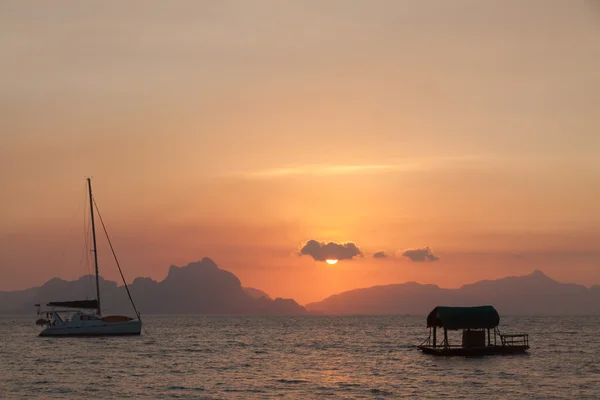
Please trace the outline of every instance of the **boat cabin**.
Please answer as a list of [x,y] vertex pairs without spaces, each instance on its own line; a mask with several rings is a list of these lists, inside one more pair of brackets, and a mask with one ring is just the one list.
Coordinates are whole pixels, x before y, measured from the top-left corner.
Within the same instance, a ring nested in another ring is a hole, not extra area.
[[[90,312],[84,312],[83,310],[97,307],[97,302],[94,300],[86,300],[84,301],[56,302],[48,302],[47,306],[52,308],[43,311],[40,304],[36,304],[38,317],[36,325],[51,327],[77,324],[78,325],[87,323],[89,321],[98,321],[102,318]],[[60,306],[65,309],[56,309],[55,306]]]
[[[498,328],[500,320],[499,314],[493,306],[459,307],[438,306],[431,311],[427,317],[427,326],[430,331],[430,335],[418,348],[425,353],[437,355],[480,355],[524,353],[529,349],[528,334],[501,334]],[[448,337],[448,330],[453,331],[462,330],[462,344],[450,344]]]

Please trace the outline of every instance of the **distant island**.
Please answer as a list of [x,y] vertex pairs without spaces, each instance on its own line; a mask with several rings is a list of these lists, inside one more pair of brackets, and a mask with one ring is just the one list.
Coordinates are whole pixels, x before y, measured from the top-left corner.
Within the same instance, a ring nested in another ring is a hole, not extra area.
[[338,315],[384,314],[403,314],[422,315],[426,314],[437,305],[462,306],[479,305],[493,305],[501,315],[600,315],[600,286],[596,285],[588,289],[581,285],[557,282],[537,269],[529,275],[482,281],[472,284],[464,285],[457,289],[444,289],[436,285],[413,283],[395,284],[352,290],[331,296],[321,301],[305,305],[309,312]]
[[[143,315],[304,315],[308,314],[347,315],[390,315],[401,314],[424,315],[437,305],[492,305],[503,315],[600,315],[600,286],[586,287],[581,285],[557,282],[538,270],[529,275],[482,281],[455,289],[444,289],[435,285],[414,283],[393,284],[353,290],[331,296],[321,301],[302,306],[292,299],[272,298],[266,293],[254,288],[243,287],[239,279],[232,273],[219,268],[211,259],[205,258],[182,267],[171,265],[167,276],[161,283],[149,278],[137,277],[129,287],[136,304]],[[35,312],[34,304],[52,301],[94,299],[93,276],[85,276],[75,281],[67,281],[57,278],[53,278],[41,286],[18,291],[0,291],[0,314],[7,315],[31,314]],[[132,313],[124,287],[115,282],[101,279],[102,307],[108,313]]]
[[[240,280],[233,273],[220,269],[210,258],[205,258],[200,261],[191,263],[183,267],[171,265],[167,276],[161,283],[149,278],[136,278],[129,287],[135,303],[142,314],[166,315],[188,314],[209,315],[298,315],[306,313],[306,309],[291,299],[273,298],[258,289],[242,287]],[[51,279],[42,286],[19,291],[0,292],[0,314],[30,314],[35,312],[34,304],[39,303],[44,304],[50,301],[81,300],[94,298],[95,292],[91,283],[95,278],[91,276],[83,276],[79,280],[70,282],[57,278]],[[124,286],[117,286],[117,282],[101,279],[101,304],[104,311],[112,313],[132,313]]]

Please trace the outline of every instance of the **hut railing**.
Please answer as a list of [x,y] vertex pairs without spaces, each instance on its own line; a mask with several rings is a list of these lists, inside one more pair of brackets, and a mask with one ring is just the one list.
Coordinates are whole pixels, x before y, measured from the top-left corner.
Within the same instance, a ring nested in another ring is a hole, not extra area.
[[528,346],[528,334],[502,334],[500,335],[501,341],[503,346]]
[[523,333],[516,334],[502,334],[496,327],[496,332],[500,338],[502,346],[529,346],[528,338],[528,334],[521,334]]

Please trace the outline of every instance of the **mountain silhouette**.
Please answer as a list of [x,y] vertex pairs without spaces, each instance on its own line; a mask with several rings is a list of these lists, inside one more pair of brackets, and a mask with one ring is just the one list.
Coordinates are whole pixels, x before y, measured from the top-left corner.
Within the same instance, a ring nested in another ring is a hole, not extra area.
[[[402,314],[425,315],[437,305],[466,306],[485,304],[493,305],[502,315],[600,315],[600,285],[595,285],[588,289],[581,285],[557,282],[537,269],[528,275],[507,277],[495,280],[484,280],[455,289],[445,289],[436,285],[411,282],[378,286],[347,291],[303,307],[291,299],[271,298],[268,294],[257,289],[244,287],[235,275],[218,267],[211,259],[205,258],[182,267],[171,265],[167,276],[161,283],[146,277],[137,277],[129,287],[135,302],[142,314],[254,315],[286,315],[311,314],[355,315],[366,314]],[[30,314],[34,312],[33,304],[59,301],[91,299],[95,297],[95,276],[87,275],[75,281],[67,281],[57,278],[53,278],[41,286],[18,291],[0,292],[0,314]],[[133,313],[124,286],[118,286],[116,282],[100,278],[101,300],[103,313]]]
[[[129,288],[138,309],[144,314],[259,315],[288,315],[303,314],[307,311],[293,300],[277,298],[273,300],[264,292],[251,288],[243,288],[239,279],[233,273],[220,269],[210,258],[205,258],[182,267],[170,265],[167,277],[161,282],[142,277],[135,279]],[[0,292],[0,313],[8,314],[34,313],[33,305],[39,303],[44,304],[50,301],[78,300],[95,298],[95,277],[87,275],[76,281],[67,281],[57,278],[53,278],[40,287],[11,292]],[[100,278],[101,307],[104,313],[132,313],[132,308],[127,296],[124,286],[119,286],[113,281],[108,281]]]
[[248,295],[253,298],[258,299],[265,297],[267,300],[271,300],[271,297],[266,293],[258,289],[247,287],[243,287],[243,289],[246,293]]
[[437,305],[466,306],[485,304],[493,305],[501,314],[508,315],[595,315],[600,314],[600,286],[594,286],[589,289],[581,285],[557,282],[537,269],[529,275],[482,281],[472,284],[464,285],[457,289],[444,289],[434,285],[425,285],[412,282],[401,284],[396,284],[352,290],[331,296],[321,301],[306,305],[306,309],[311,313],[328,314],[426,314]]

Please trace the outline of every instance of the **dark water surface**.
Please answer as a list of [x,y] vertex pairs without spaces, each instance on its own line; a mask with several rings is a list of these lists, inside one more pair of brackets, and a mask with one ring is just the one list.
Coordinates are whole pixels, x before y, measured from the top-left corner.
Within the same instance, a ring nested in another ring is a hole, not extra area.
[[333,399],[438,398],[560,399],[600,398],[600,317],[502,317],[500,329],[507,333],[524,331],[530,334],[531,354],[523,356],[499,356],[476,358],[440,358],[421,354],[413,347],[427,336],[424,316],[344,317],[147,317],[143,321],[148,332],[138,337],[108,338],[39,338],[34,316],[30,318],[0,317],[0,398],[15,399],[33,398],[56,399],[110,398],[257,399],[275,398],[294,399],[329,398]]

